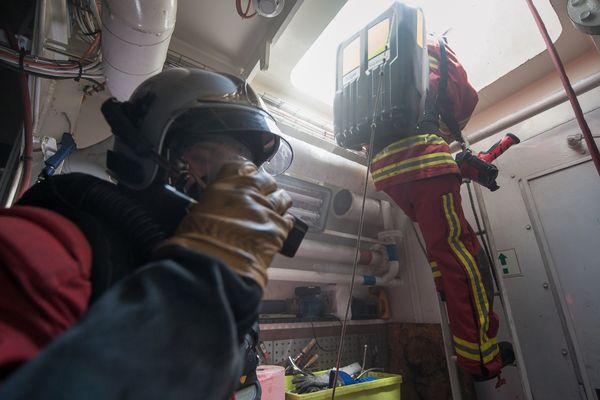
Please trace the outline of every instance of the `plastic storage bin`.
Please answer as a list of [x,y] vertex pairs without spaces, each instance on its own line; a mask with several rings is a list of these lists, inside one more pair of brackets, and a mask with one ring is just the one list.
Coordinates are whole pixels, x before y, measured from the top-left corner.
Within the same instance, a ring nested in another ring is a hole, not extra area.
[[[374,381],[339,387],[336,390],[336,399],[359,400],[400,400],[402,378],[401,375],[374,372],[367,375],[379,378]],[[286,400],[326,400],[331,399],[333,389],[328,389],[306,394],[299,394],[290,392],[295,389],[292,382],[293,376],[286,376],[285,385],[286,394],[285,395]],[[326,373],[328,371],[322,371],[316,374]]]
[[284,375],[285,371],[283,367],[274,365],[262,365],[257,367],[257,377],[261,385],[262,391],[262,400],[284,400]]

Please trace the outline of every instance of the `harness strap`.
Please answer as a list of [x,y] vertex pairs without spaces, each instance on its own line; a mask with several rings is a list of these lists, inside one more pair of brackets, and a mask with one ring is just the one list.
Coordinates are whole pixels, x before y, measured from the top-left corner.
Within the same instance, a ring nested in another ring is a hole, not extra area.
[[441,37],[438,41],[440,50],[440,62],[439,64],[440,78],[438,86],[438,104],[440,105],[439,110],[441,118],[448,128],[455,139],[462,144],[464,141],[460,127],[453,114],[453,105],[449,99],[447,94],[448,74],[448,61],[445,42]]

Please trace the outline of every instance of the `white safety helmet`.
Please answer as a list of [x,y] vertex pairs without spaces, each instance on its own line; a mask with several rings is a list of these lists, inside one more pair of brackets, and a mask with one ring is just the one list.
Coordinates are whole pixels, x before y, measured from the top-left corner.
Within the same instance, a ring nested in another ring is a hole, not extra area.
[[156,179],[159,171],[156,155],[165,156],[167,149],[187,143],[200,142],[202,135],[227,135],[244,144],[252,153],[252,160],[256,165],[261,166],[274,175],[285,171],[291,164],[293,153],[289,143],[285,140],[274,119],[267,111],[263,101],[246,82],[236,76],[197,69],[174,68],[164,71],[144,81],[134,92],[128,102],[119,103],[113,98],[103,105],[103,112],[116,136],[114,149],[108,154],[107,165],[111,175],[121,183],[135,190],[141,190],[150,186]]

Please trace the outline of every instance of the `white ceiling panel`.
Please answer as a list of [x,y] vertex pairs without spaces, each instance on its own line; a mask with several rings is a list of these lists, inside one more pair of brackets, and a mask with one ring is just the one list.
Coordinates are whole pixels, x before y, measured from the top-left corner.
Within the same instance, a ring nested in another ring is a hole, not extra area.
[[[286,0],[284,9],[276,18],[267,18],[257,15],[249,19],[243,19],[237,14],[235,0],[178,0],[177,20],[173,39],[171,45],[172,49],[215,69],[234,73],[247,77],[263,56],[265,48],[286,24],[302,1],[298,0]],[[242,0],[244,8],[247,0]]]

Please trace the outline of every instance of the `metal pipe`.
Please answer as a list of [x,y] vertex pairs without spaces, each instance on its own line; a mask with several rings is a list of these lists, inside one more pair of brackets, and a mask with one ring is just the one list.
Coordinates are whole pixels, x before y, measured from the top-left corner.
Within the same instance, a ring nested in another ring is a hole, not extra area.
[[88,56],[81,58],[81,54],[75,53],[77,52],[69,51],[55,46],[53,45],[57,43],[61,43],[51,39],[47,39],[45,44],[44,49],[73,59],[80,59],[80,62],[90,63],[96,61]]
[[314,271],[308,271],[296,269],[278,268],[269,268],[267,271],[269,280],[274,281],[294,281],[314,283],[330,284],[334,283],[339,284],[348,284],[351,282],[352,276],[348,274],[331,273]]
[[[316,260],[325,261],[336,264],[353,264],[355,255],[355,248],[350,246],[338,245],[309,240],[304,240],[296,253],[295,257]],[[381,266],[385,257],[379,252],[374,250],[362,250],[361,248],[358,262],[360,265],[375,266]]]
[[314,209],[319,209],[323,203],[322,199],[299,193],[290,191],[289,193],[291,198],[292,198],[293,204],[301,203],[305,208]]
[[[36,6],[36,12],[34,24],[34,38],[31,51],[32,55],[42,56],[45,45],[47,25],[46,22],[46,16],[48,5],[46,0],[38,0]],[[31,87],[33,88],[31,95],[33,100],[33,131],[38,133],[39,127],[39,121],[41,98],[41,79],[34,76],[30,76]]]
[[[296,281],[317,283],[351,284],[353,281],[353,274],[322,272],[283,268],[275,268],[273,267],[268,269],[268,273],[269,279],[274,280]],[[397,244],[387,244],[385,246],[387,251],[388,267],[387,271],[382,275],[378,276],[374,275],[362,275],[362,280],[361,284],[367,286],[381,285],[386,286],[396,286],[403,285],[403,280],[397,278],[400,266],[397,254]]]
[[[33,137],[33,132],[31,92],[30,84],[27,74],[23,71],[17,74],[17,78],[21,94],[21,99],[23,106],[23,133],[21,159],[22,173],[19,180],[16,198],[21,197],[24,192],[29,188],[32,173]],[[7,37],[11,48],[15,51],[19,50],[20,46],[12,31],[7,30]]]
[[170,41],[175,25],[177,6],[177,0],[146,0],[142,2],[131,0],[103,0],[101,14],[102,28],[102,51],[103,67],[107,86],[112,95],[121,101],[127,100],[138,85],[148,78],[159,73],[162,69],[165,62]]
[[387,270],[385,274],[380,277],[375,276],[375,281],[374,285],[385,285],[397,278],[396,277],[400,269],[399,261],[395,260],[397,261],[390,261],[388,270]]
[[[32,55],[40,55],[42,51],[45,38],[47,0],[40,0],[36,2],[36,7],[34,23],[34,32],[31,50]],[[21,157],[9,188],[7,196],[3,206],[7,207],[11,206],[18,194],[19,188],[24,184],[23,180],[27,179],[27,164],[32,160],[25,160],[25,157]],[[30,76],[28,79],[29,102],[33,102],[31,113],[31,132],[34,128],[34,125],[37,121],[39,113],[40,93],[40,79]],[[26,142],[27,136],[24,125],[22,137],[20,144],[21,148],[22,155],[28,147]]]
[[[313,283],[326,284],[350,284],[352,281],[352,275],[348,274],[332,273],[294,269],[280,268],[269,268],[267,271],[269,280],[274,281],[292,281]],[[399,286],[403,284],[402,280],[398,279],[392,279],[386,282],[377,281],[372,279],[373,277],[364,274],[363,278],[362,285],[369,286],[375,285],[394,286]]]
[[395,217],[394,219],[390,202],[385,201],[381,201],[380,204],[381,213],[384,227],[384,230],[388,231],[390,230],[397,229]]
[[[336,217],[341,218],[350,222],[358,222],[361,213],[362,205],[362,200],[359,195],[343,188],[334,194],[332,202],[332,208]],[[381,220],[381,204],[378,200],[367,198],[365,201],[365,210],[364,208],[365,219],[369,221],[374,221]],[[384,220],[384,227],[386,223]]]
[[438,299],[441,321],[441,331],[446,357],[446,361],[450,383],[452,398],[454,400],[462,400],[461,385],[458,376],[458,369],[456,363],[456,357],[454,353],[452,336],[450,330],[449,321],[446,307],[438,292]]
[[[8,193],[5,201],[3,205],[5,207],[10,207],[14,203],[22,176],[23,172],[23,162],[18,162],[14,177],[9,188],[8,189]],[[18,145],[22,148],[24,136],[22,133],[20,136],[20,141],[17,143],[14,144]],[[20,151],[19,155],[21,153],[21,149]]]
[[292,109],[290,104],[268,93],[263,93],[261,97],[269,107],[271,113],[280,119],[285,119],[286,122],[293,127],[298,127],[316,136],[326,140],[333,144],[335,143],[335,139],[332,125],[324,121],[319,121],[312,117],[303,113],[301,109]]
[[[287,135],[286,137],[293,149],[294,153],[294,158],[292,163],[286,172],[293,176],[300,177],[310,177],[310,179],[337,187],[345,188],[356,193],[363,192],[362,183],[367,172],[367,167],[326,150]],[[368,189],[368,196],[373,197],[381,196],[376,191],[371,180],[369,180]]]
[[18,77],[22,95],[23,106],[23,145],[22,162],[23,170],[17,196],[19,198],[28,190],[31,182],[33,155],[33,125],[32,104],[30,96],[30,90],[28,78],[26,77],[24,73],[20,73]]
[[[567,100],[567,94],[563,91],[559,91],[517,112],[498,120],[494,123],[486,127],[467,136],[470,143],[473,144],[483,140],[530,118],[554,107],[561,104]],[[579,81],[573,85],[574,92],[578,95],[586,92],[600,86],[600,72],[589,76]],[[451,145],[452,151],[456,151],[461,148],[456,142]]]
[[589,151],[592,158],[598,174],[600,175],[600,153],[593,137],[573,88],[567,75],[564,66],[560,57],[549,35],[545,25],[537,9],[532,0],[525,0],[528,5],[544,41],[555,68],[562,82],[566,95],[570,102],[577,121],[585,139]]
[[[333,230],[327,229],[326,229],[322,231],[322,234],[330,236],[338,237],[346,239],[350,239],[355,240],[357,239],[357,235],[349,233],[341,232]],[[380,240],[373,238],[362,236],[361,241],[369,243],[380,244]]]

